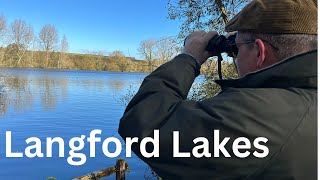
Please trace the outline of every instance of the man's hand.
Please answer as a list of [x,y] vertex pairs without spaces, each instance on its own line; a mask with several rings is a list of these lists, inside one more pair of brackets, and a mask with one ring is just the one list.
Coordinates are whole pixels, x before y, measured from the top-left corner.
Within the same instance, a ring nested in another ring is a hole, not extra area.
[[228,38],[228,37],[236,34],[237,32],[238,31],[235,31],[227,33],[226,38]]
[[217,32],[213,31],[206,32],[204,31],[196,31],[192,33],[186,38],[184,48],[182,52],[183,53],[187,54],[195,58],[197,62],[201,65],[210,57],[214,55],[214,52],[210,52],[206,50],[206,48],[211,38],[218,34]]

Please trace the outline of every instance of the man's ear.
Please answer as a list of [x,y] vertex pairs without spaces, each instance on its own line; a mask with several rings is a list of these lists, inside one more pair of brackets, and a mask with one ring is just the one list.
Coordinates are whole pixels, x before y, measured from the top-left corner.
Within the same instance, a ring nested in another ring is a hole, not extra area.
[[266,55],[266,48],[262,40],[261,39],[257,39],[256,38],[255,43],[257,47],[257,52],[256,56],[258,60],[257,63],[257,67],[261,68],[262,67],[264,63],[266,58],[265,59]]

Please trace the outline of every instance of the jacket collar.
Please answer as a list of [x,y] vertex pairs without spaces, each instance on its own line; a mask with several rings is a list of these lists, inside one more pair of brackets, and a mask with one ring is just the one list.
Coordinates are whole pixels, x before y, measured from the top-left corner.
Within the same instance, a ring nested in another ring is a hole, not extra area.
[[230,87],[241,88],[287,88],[291,87],[302,88],[317,88],[317,50],[314,50],[288,58],[274,65],[269,67],[246,75],[238,79],[222,80],[216,80],[216,83],[220,85],[222,90]]

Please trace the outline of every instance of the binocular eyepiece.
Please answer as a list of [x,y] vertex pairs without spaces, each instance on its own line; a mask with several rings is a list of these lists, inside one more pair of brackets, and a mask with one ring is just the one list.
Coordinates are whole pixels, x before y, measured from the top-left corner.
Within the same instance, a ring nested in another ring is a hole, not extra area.
[[233,57],[236,55],[238,50],[235,44],[235,42],[236,34],[232,35],[231,35],[227,37],[226,37],[222,35],[217,35],[212,38],[209,42],[207,47],[206,48],[207,51],[214,51],[220,54],[221,53],[226,53],[229,55],[227,56]]
[[[238,49],[235,42],[236,37],[236,33],[227,37],[226,37],[222,35],[216,35],[212,38],[210,40],[206,48],[207,51],[210,51],[217,55],[218,59],[218,71],[219,79],[222,79],[221,62],[223,60],[221,54],[222,53],[226,53],[231,57],[236,57],[238,53]],[[184,42],[184,46],[185,45],[187,38],[186,38]]]

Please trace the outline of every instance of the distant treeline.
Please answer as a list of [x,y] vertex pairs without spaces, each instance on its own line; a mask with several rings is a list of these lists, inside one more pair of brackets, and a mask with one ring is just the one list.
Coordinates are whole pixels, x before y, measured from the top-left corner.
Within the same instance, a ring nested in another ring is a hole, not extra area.
[[70,69],[95,70],[120,71],[135,72],[150,72],[162,64],[170,60],[179,52],[179,44],[174,37],[166,37],[155,40],[155,39],[142,40],[138,48],[139,53],[144,61],[135,60],[134,58],[127,57],[120,51],[116,51],[107,54],[105,51],[87,51],[83,54],[79,54],[69,53],[69,43],[65,34],[60,39],[60,34],[54,25],[50,24],[45,24],[37,33],[34,29],[32,25],[21,19],[17,19],[10,23],[8,23],[4,15],[0,15],[0,67],[36,68],[47,68]]
[[20,49],[11,46],[0,49],[0,53],[2,56],[0,63],[0,67],[25,68],[34,68],[57,69],[66,69],[89,70],[108,71],[131,72],[149,72],[149,67],[146,61],[138,60],[131,57],[126,57],[119,51],[114,52],[107,56],[102,55],[82,54],[68,53],[54,52],[50,52],[48,56],[48,62],[46,59],[47,53],[43,51],[28,51],[24,52],[24,57],[20,60],[17,54]]
[[[145,61],[140,61],[133,58],[126,57],[121,51],[115,51],[107,55],[102,51],[88,51],[83,54],[68,53],[69,49],[69,44],[66,35],[63,35],[60,39],[58,31],[54,25],[48,24],[44,25],[37,33],[34,31],[33,26],[29,24],[25,21],[18,18],[9,24],[3,15],[0,15],[0,67],[30,68],[69,69],[94,70],[116,71],[139,72],[147,72],[153,70],[156,61],[160,61],[155,56]],[[151,46],[154,48],[155,44]]]

